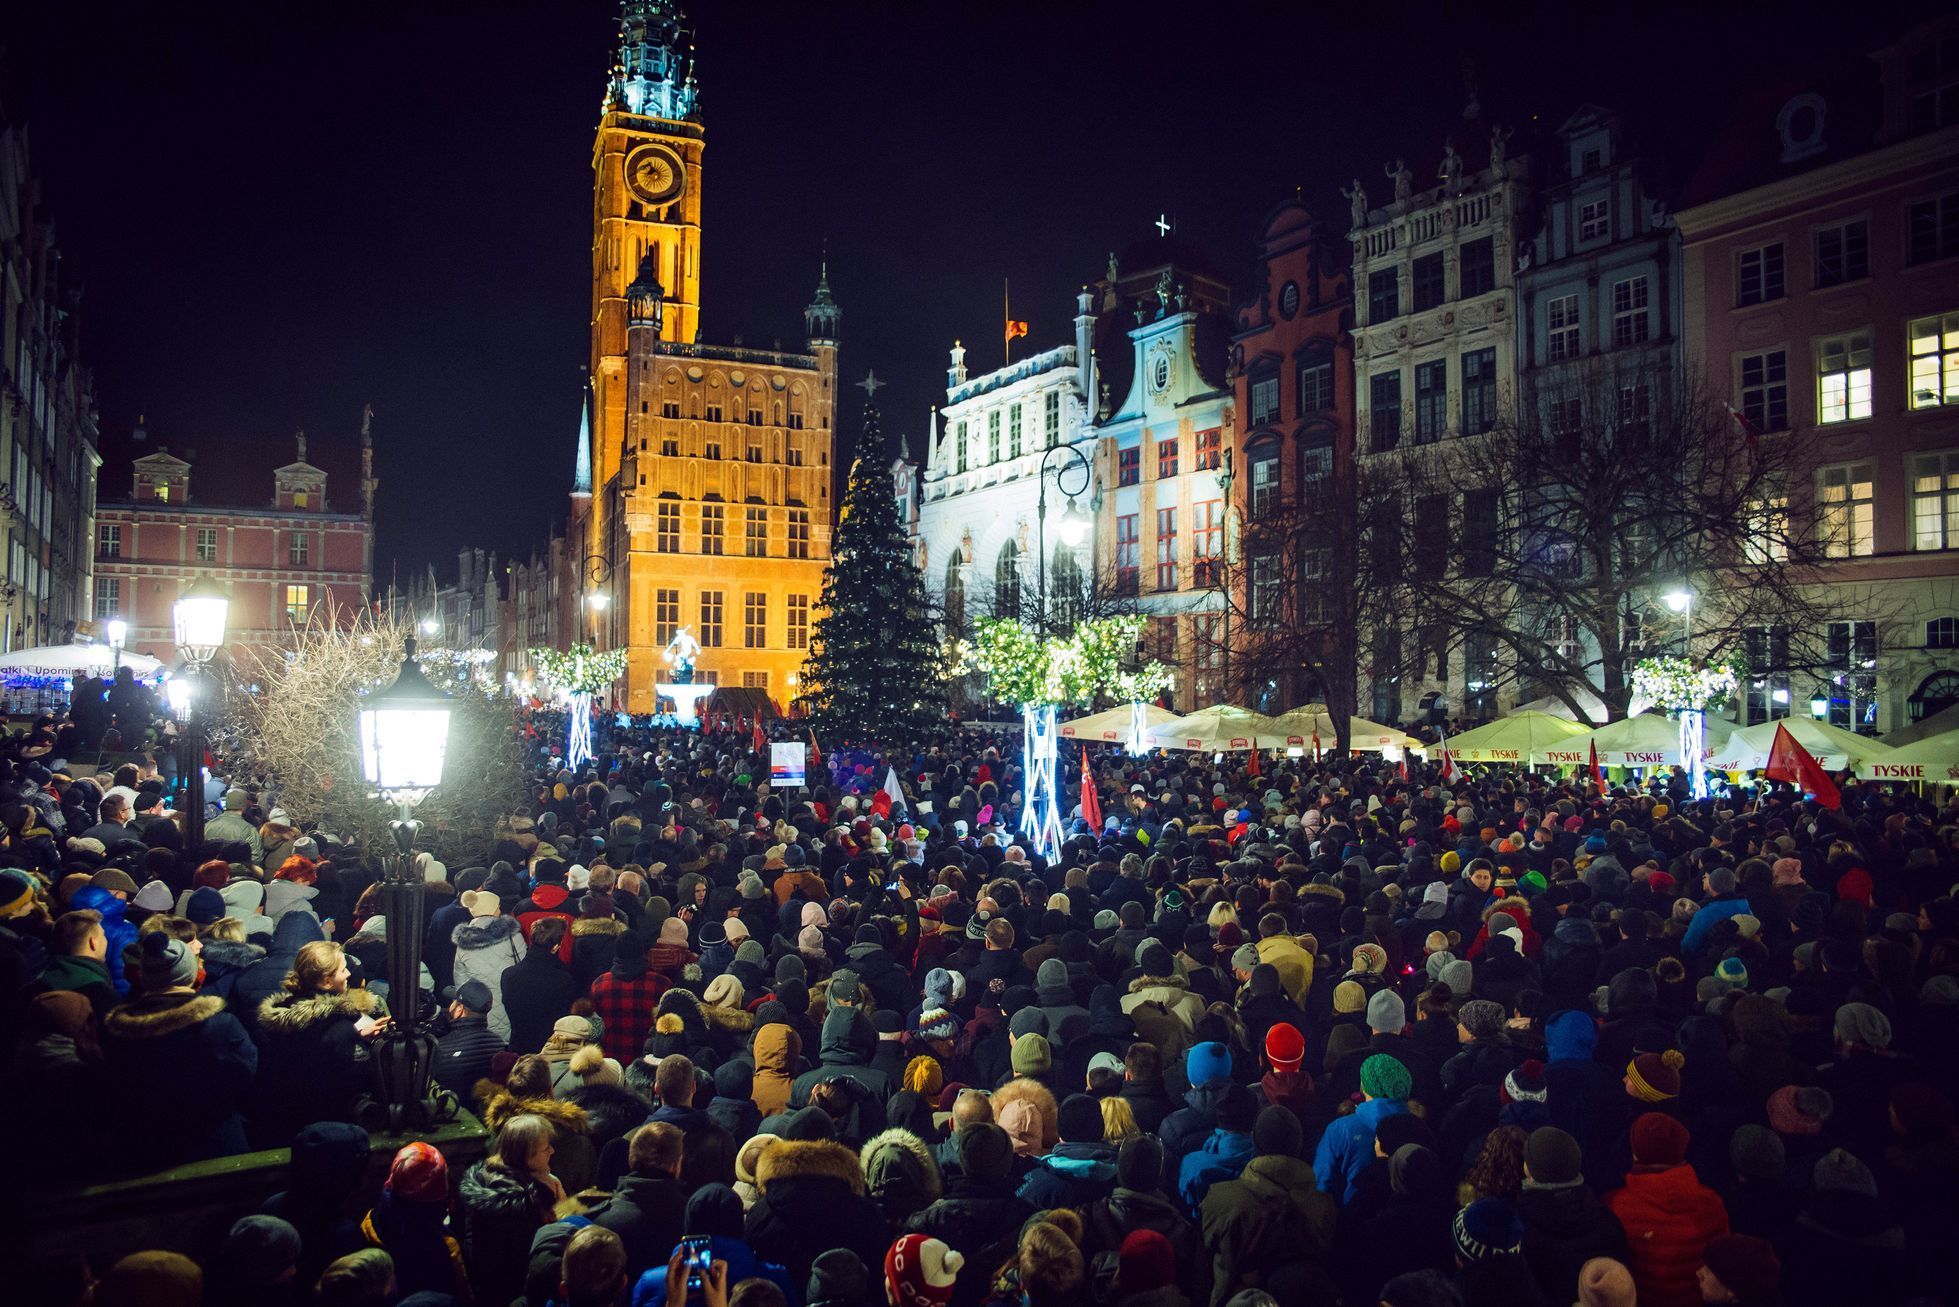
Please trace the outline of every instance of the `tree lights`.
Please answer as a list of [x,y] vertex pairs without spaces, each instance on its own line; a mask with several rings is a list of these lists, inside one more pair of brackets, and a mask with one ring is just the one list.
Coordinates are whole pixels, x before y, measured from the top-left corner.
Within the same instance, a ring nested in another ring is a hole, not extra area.
[[1678,716],[1681,759],[1688,769],[1692,794],[1696,799],[1706,797],[1705,754],[1705,713],[1725,706],[1738,691],[1739,679],[1734,667],[1724,664],[1697,666],[1689,658],[1655,657],[1640,661],[1633,673],[1633,701],[1636,709],[1644,703],[1656,704]]
[[567,703],[570,714],[566,766],[574,770],[592,758],[591,704],[595,695],[607,689],[626,672],[627,655],[624,649],[596,650],[589,644],[578,644],[565,651],[539,647],[530,649],[529,654],[538,678],[555,689]]

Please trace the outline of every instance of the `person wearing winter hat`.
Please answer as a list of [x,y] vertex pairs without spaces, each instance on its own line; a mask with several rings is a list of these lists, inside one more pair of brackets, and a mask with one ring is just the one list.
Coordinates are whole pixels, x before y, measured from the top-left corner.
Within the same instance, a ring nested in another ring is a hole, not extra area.
[[370,1246],[384,1250],[394,1260],[398,1289],[404,1295],[418,1291],[463,1296],[469,1291],[460,1244],[444,1231],[450,1207],[450,1179],[445,1155],[428,1143],[418,1141],[402,1146],[393,1157],[378,1203],[365,1215],[360,1228]]
[[1511,1203],[1499,1198],[1482,1198],[1459,1210],[1452,1225],[1452,1237],[1459,1265],[1468,1265],[1488,1258],[1520,1252],[1524,1233],[1522,1223]]
[[1577,1290],[1579,1307],[1637,1307],[1637,1292],[1631,1273],[1621,1261],[1598,1256],[1585,1263],[1580,1269]]
[[905,1234],[892,1243],[884,1259],[885,1298],[890,1307],[946,1307],[952,1298],[955,1281],[965,1262],[964,1256],[939,1239],[917,1234]]
[[1704,1261],[1697,1273],[1697,1284],[1702,1302],[1712,1304],[1742,1304],[1746,1307],[1766,1307],[1770,1304],[1779,1304],[1782,1266],[1773,1245],[1765,1239],[1743,1234],[1727,1234],[1709,1241],[1704,1252]]
[[1644,1052],[1628,1063],[1623,1084],[1628,1095],[1642,1103],[1661,1103],[1677,1098],[1681,1090],[1681,1069],[1685,1062],[1685,1056],[1677,1049],[1668,1049],[1661,1053]]
[[292,1224],[278,1217],[256,1214],[239,1218],[230,1228],[224,1242],[207,1267],[206,1301],[214,1307],[236,1304],[286,1301],[281,1292],[294,1281],[302,1246],[301,1234]]
[[1621,1225],[1585,1183],[1579,1142],[1560,1128],[1545,1126],[1532,1131],[1525,1142],[1523,1186],[1515,1202],[1524,1227],[1522,1252],[1547,1302],[1568,1303],[1577,1295],[1581,1268],[1593,1258],[1623,1258],[1628,1249]]
[[1381,1120],[1408,1112],[1407,1097],[1413,1084],[1406,1066],[1386,1054],[1373,1054],[1363,1062],[1360,1072],[1360,1091],[1364,1099],[1352,1114],[1338,1117],[1323,1130],[1312,1169],[1321,1190],[1343,1205],[1352,1202],[1358,1194],[1361,1175],[1374,1160],[1374,1137]]
[[870,1307],[871,1286],[869,1272],[857,1254],[847,1248],[835,1248],[821,1254],[812,1263],[805,1296],[805,1307]]
[[1605,1195],[1604,1204],[1620,1222],[1630,1246],[1627,1261],[1643,1304],[1691,1304],[1699,1300],[1695,1273],[1703,1261],[1707,1242],[1730,1231],[1727,1209],[1718,1195],[1699,1181],[1692,1166],[1685,1163],[1690,1137],[1687,1127],[1661,1112],[1648,1112],[1635,1119],[1629,1132],[1633,1164],[1623,1187]]

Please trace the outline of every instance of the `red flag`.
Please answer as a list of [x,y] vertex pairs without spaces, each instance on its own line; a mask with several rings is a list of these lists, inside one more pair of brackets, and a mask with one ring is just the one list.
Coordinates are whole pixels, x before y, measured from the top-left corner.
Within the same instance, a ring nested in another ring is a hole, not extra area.
[[1099,834],[1103,827],[1103,820],[1099,804],[1099,799],[1084,744],[1081,748],[1081,809],[1083,817],[1093,831]]
[[1008,342],[1015,338],[1028,336],[1028,322],[1019,320],[1008,320],[1005,325],[1005,338]]
[[1259,777],[1261,773],[1261,751],[1254,747],[1250,753],[1247,769],[1247,774],[1252,777]]
[[1440,758],[1440,775],[1444,783],[1453,783],[1457,777],[1457,773],[1452,755],[1447,745],[1446,730],[1439,731],[1439,738],[1441,751]]
[[1772,743],[1764,773],[1769,779],[1797,784],[1826,807],[1834,810],[1840,808],[1841,800],[1840,791],[1813,756],[1796,740],[1785,725],[1779,725]]
[[769,753],[767,737],[758,714],[753,723],[753,749],[758,754],[765,754]]
[[1399,780],[1404,783],[1409,782],[1409,770],[1405,752],[1398,762],[1397,773]]
[[1318,764],[1321,760],[1321,739],[1315,726],[1312,735],[1314,758],[1315,763]]
[[891,811],[891,799],[889,794],[880,788],[872,795],[871,807],[874,814],[880,818],[888,818]]
[[1589,748],[1589,769],[1595,784],[1602,793],[1606,787],[1606,782],[1601,768],[1598,761],[1595,740],[1587,743]]
[[822,756],[812,726],[808,730],[812,770],[822,767]]
[[1750,451],[1755,450],[1758,446],[1759,433],[1755,427],[1747,418],[1744,413],[1730,404],[1727,409],[1733,421],[1743,434]]

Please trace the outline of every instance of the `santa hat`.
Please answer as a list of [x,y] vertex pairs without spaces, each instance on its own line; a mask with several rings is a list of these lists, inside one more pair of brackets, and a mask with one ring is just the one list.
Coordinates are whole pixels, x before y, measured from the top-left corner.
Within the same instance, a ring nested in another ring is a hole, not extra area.
[[951,1299],[956,1275],[964,1264],[964,1257],[939,1239],[909,1233],[895,1241],[887,1252],[884,1264],[886,1295],[891,1307],[944,1307]]

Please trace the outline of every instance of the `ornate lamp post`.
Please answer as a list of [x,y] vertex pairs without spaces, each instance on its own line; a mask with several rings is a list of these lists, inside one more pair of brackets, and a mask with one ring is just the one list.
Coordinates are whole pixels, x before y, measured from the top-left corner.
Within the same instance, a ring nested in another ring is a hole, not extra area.
[[210,665],[226,641],[229,600],[227,593],[205,577],[186,587],[173,606],[174,639],[182,660],[183,689],[170,691],[170,699],[180,721],[179,772],[183,788],[180,803],[185,816],[185,847],[194,857],[201,856],[205,827],[205,803],[202,770],[204,747],[201,705],[208,698],[211,686]]
[[[1047,515],[1047,486],[1051,474],[1057,489],[1068,497],[1058,527],[1063,545],[1071,549],[1077,547],[1085,536],[1090,523],[1077,504],[1077,497],[1087,491],[1092,475],[1088,458],[1074,445],[1058,445],[1046,450],[1039,467],[1039,492],[1037,500],[1037,538],[1039,593],[1038,626],[1045,633],[1048,622],[1048,558],[1045,548],[1045,527]],[[1063,484],[1063,478],[1077,475],[1080,480],[1071,491]],[[1050,467],[1056,455],[1062,455],[1062,462]]]
[[404,661],[394,685],[366,696],[358,712],[363,779],[383,799],[396,805],[400,815],[390,826],[396,847],[383,872],[382,895],[389,958],[391,1025],[381,1035],[375,1055],[388,1131],[431,1128],[447,1110],[428,1094],[435,1049],[434,1036],[420,1026],[418,1009],[425,903],[421,872],[413,854],[420,823],[413,818],[414,809],[442,781],[453,700],[426,680],[415,659],[415,640],[405,641]]
[[107,640],[112,650],[112,681],[119,673],[121,656],[127,639],[127,622],[120,618],[113,618],[106,625]]

